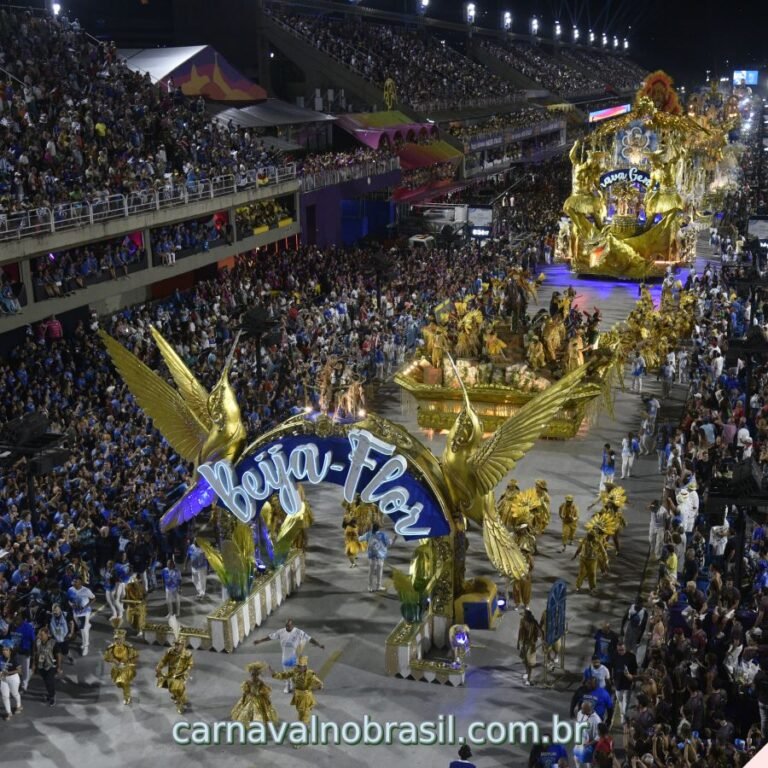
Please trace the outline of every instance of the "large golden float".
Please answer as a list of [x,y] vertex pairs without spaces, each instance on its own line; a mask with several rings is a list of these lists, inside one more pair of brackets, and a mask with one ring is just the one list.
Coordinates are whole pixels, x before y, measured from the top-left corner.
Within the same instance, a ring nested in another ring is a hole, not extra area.
[[557,256],[569,261],[575,273],[631,280],[643,280],[662,277],[671,269],[692,262],[695,257],[696,228],[695,221],[715,178],[717,164],[722,159],[727,137],[722,125],[706,124],[683,114],[668,76],[659,72],[649,76],[637,96],[633,110],[627,114],[607,121],[588,136],[575,142],[570,153],[572,165],[572,192],[562,207],[567,218],[558,241]]

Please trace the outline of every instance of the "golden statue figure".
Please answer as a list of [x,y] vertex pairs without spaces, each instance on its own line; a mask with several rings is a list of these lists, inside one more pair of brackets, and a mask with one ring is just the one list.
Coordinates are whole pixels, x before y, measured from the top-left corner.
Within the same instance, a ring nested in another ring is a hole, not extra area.
[[[154,425],[182,458],[195,464],[195,468],[210,461],[225,460],[234,463],[244,447],[246,434],[234,391],[229,382],[229,375],[240,334],[236,338],[219,380],[209,394],[198,381],[173,348],[155,328],[151,326],[151,332],[178,390],[174,388],[102,329],[99,334],[115,366],[143,411],[153,420]],[[161,518],[162,529],[166,531],[189,519],[202,509],[182,516],[184,498],[194,492],[194,487]]]
[[431,363],[433,368],[441,369],[443,358],[448,349],[448,340],[446,330],[438,326],[432,338],[431,357]]
[[275,672],[270,666],[269,671],[274,679],[289,680],[293,682],[293,696],[290,703],[296,708],[299,721],[309,725],[312,710],[316,704],[316,700],[312,691],[323,689],[323,682],[314,671],[308,668],[308,656],[300,656],[295,667],[291,670],[282,672]]
[[147,614],[146,593],[142,582],[133,574],[126,585],[125,597],[124,602],[125,608],[126,620],[135,630],[140,638],[142,637],[146,623]]
[[644,204],[647,220],[652,222],[657,214],[665,215],[678,213],[684,210],[684,203],[676,187],[677,163],[680,153],[671,146],[670,156],[666,158],[666,150],[658,150],[650,154],[650,160],[652,168],[651,181],[644,200]]
[[514,478],[510,478],[506,488],[499,501],[497,506],[499,514],[505,526],[510,527],[515,523],[515,500],[520,494],[519,482]]
[[604,226],[607,210],[605,199],[598,186],[598,182],[600,174],[600,154],[592,151],[588,151],[586,160],[578,161],[578,154],[581,150],[576,151],[577,141],[571,152],[571,160],[573,164],[573,192],[563,203],[563,211],[571,219],[578,234],[583,239],[588,240],[594,238]]
[[126,630],[117,628],[114,632],[113,642],[104,651],[103,658],[106,663],[112,665],[111,674],[112,681],[122,692],[125,706],[132,702],[131,685],[136,676],[136,668],[139,658],[139,653],[131,644],[126,642]]
[[311,506],[307,500],[304,489],[302,485],[298,485],[297,488],[301,501],[301,506],[299,511],[296,516],[301,519],[301,528],[294,541],[293,545],[296,549],[305,551],[308,546],[308,531],[314,521],[314,517],[312,511]]
[[188,702],[187,693],[187,680],[194,663],[192,652],[185,647],[185,641],[181,634],[181,628],[175,616],[171,616],[170,623],[175,639],[174,644],[166,650],[156,667],[157,687],[167,689],[179,713],[182,714]]
[[561,347],[564,341],[566,331],[562,317],[558,315],[547,317],[542,330],[542,335],[547,362],[552,363],[557,362]]
[[246,670],[250,676],[241,686],[242,696],[231,710],[230,721],[240,722],[247,726],[252,722],[270,722],[277,723],[279,719],[277,712],[272,704],[271,697],[272,688],[261,679],[260,674],[269,667],[265,662],[257,661],[247,665]]
[[485,549],[491,563],[502,575],[512,579],[519,579],[527,573],[529,565],[504,524],[497,510],[494,489],[516,463],[532,446],[547,423],[569,398],[587,375],[587,365],[561,379],[522,407],[517,413],[501,425],[489,439],[483,441],[483,427],[462,384],[464,405],[449,433],[441,463],[443,475],[449,494],[450,501],[457,513],[482,526]]
[[386,109],[389,111],[393,110],[397,99],[396,85],[394,80],[390,76],[384,81],[383,98]]
[[565,551],[567,545],[573,545],[577,531],[580,512],[577,505],[575,504],[573,495],[566,495],[564,503],[560,505],[558,514],[562,522],[562,547],[561,551]]
[[260,515],[267,528],[271,541],[276,541],[279,532],[287,516],[280,503],[278,492],[271,495],[263,505],[261,509]]

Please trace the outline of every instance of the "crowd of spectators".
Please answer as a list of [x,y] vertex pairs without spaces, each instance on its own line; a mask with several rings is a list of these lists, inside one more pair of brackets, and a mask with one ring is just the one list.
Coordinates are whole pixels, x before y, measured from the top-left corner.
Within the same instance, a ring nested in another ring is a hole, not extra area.
[[481,44],[489,54],[551,91],[566,97],[602,92],[606,91],[606,82],[601,78],[588,75],[580,69],[570,64],[561,57],[552,56],[542,50],[540,46],[519,42],[509,43],[504,47],[485,41]]
[[449,133],[467,144],[475,137],[484,136],[489,136],[511,130],[531,127],[551,121],[555,118],[551,113],[540,107],[531,105],[519,108],[510,112],[500,113],[484,119],[454,123],[449,126]]
[[271,229],[279,226],[280,220],[290,216],[290,214],[284,205],[277,199],[255,202],[236,209],[236,222],[238,239],[249,236],[255,229],[265,226]]
[[95,243],[65,251],[41,256],[33,261],[34,292],[36,301],[67,296],[96,283],[128,277],[130,271],[146,267],[146,256],[140,237],[128,235],[122,238]]
[[562,48],[560,54],[565,60],[571,63],[576,67],[587,68],[594,72],[598,78],[622,91],[638,89],[648,73],[628,59],[592,49],[586,50]]
[[169,266],[175,264],[177,258],[181,258],[195,253],[208,251],[212,247],[222,245],[231,240],[227,225],[223,220],[217,217],[208,217],[197,220],[184,222],[151,230],[151,244],[154,263]]
[[423,33],[410,31],[393,25],[376,24],[357,20],[340,20],[325,16],[303,16],[283,14],[273,8],[268,11],[279,21],[320,49],[380,88],[389,77],[396,83],[397,99],[421,111],[427,111],[435,105],[443,102],[453,107],[483,99],[499,103],[512,100],[517,93],[509,83],[495,76],[481,65],[464,56],[444,43]]
[[203,100],[189,100],[177,89],[172,91],[150,81],[149,77],[130,71],[118,57],[114,44],[99,44],[63,16],[38,16],[29,11],[4,7],[0,11],[0,140],[0,222],[16,212],[52,209],[57,217],[68,204],[78,205],[86,201],[104,205],[111,194],[127,195],[179,189],[196,189],[199,183],[225,175],[235,175],[275,164],[278,159],[250,130],[208,121]]
[[367,147],[360,147],[349,151],[339,151],[307,156],[297,161],[297,171],[304,176],[308,176],[329,171],[337,171],[343,174],[345,170],[359,166],[372,165],[390,160],[393,153],[388,149],[375,149]]

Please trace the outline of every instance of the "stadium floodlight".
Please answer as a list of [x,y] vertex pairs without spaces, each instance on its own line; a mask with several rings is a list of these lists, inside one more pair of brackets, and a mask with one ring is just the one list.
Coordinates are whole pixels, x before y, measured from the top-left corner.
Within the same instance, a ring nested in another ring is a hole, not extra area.
[[574,25],[573,30],[573,41],[576,42],[578,41],[580,36],[580,32],[577,26]]
[[417,0],[417,11],[419,15],[425,15],[427,11],[429,6],[430,0]]
[[554,37],[556,38],[560,38],[562,31],[561,25],[559,21],[556,21],[554,27]]
[[603,47],[606,47],[608,44],[608,38],[606,33],[603,33],[602,36],[602,43]]
[[629,43],[627,39],[625,37],[623,41],[623,46],[624,50],[628,50],[629,48]]
[[508,11],[504,11],[502,18],[502,28],[506,31],[510,31],[512,26],[512,14]]
[[52,3],[52,12],[54,16],[58,16],[60,14],[61,10],[61,4],[57,2],[53,2],[55,3]]
[[595,40],[595,33],[591,30],[589,30],[589,42],[590,44],[594,44]]
[[471,25],[475,23],[476,15],[476,5],[471,2],[465,4],[465,20],[467,24]]
[[536,37],[539,31],[539,21],[537,17],[533,16],[530,23],[531,34]]
[[618,48],[619,44],[619,42],[617,36],[614,36],[613,41],[613,45],[614,49]]

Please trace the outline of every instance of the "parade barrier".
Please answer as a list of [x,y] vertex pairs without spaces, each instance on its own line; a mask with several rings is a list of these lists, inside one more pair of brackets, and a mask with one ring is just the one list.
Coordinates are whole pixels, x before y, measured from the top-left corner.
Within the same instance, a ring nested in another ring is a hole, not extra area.
[[[294,551],[277,570],[267,572],[256,578],[248,599],[242,602],[227,601],[207,617],[207,627],[203,629],[182,626],[181,635],[193,649],[211,650],[231,653],[242,643],[254,629],[262,624],[266,618],[282,604],[289,595],[298,589],[304,578],[306,570],[305,557],[303,551]],[[172,645],[174,640],[170,625],[147,624],[144,629],[145,641],[150,644]]]

